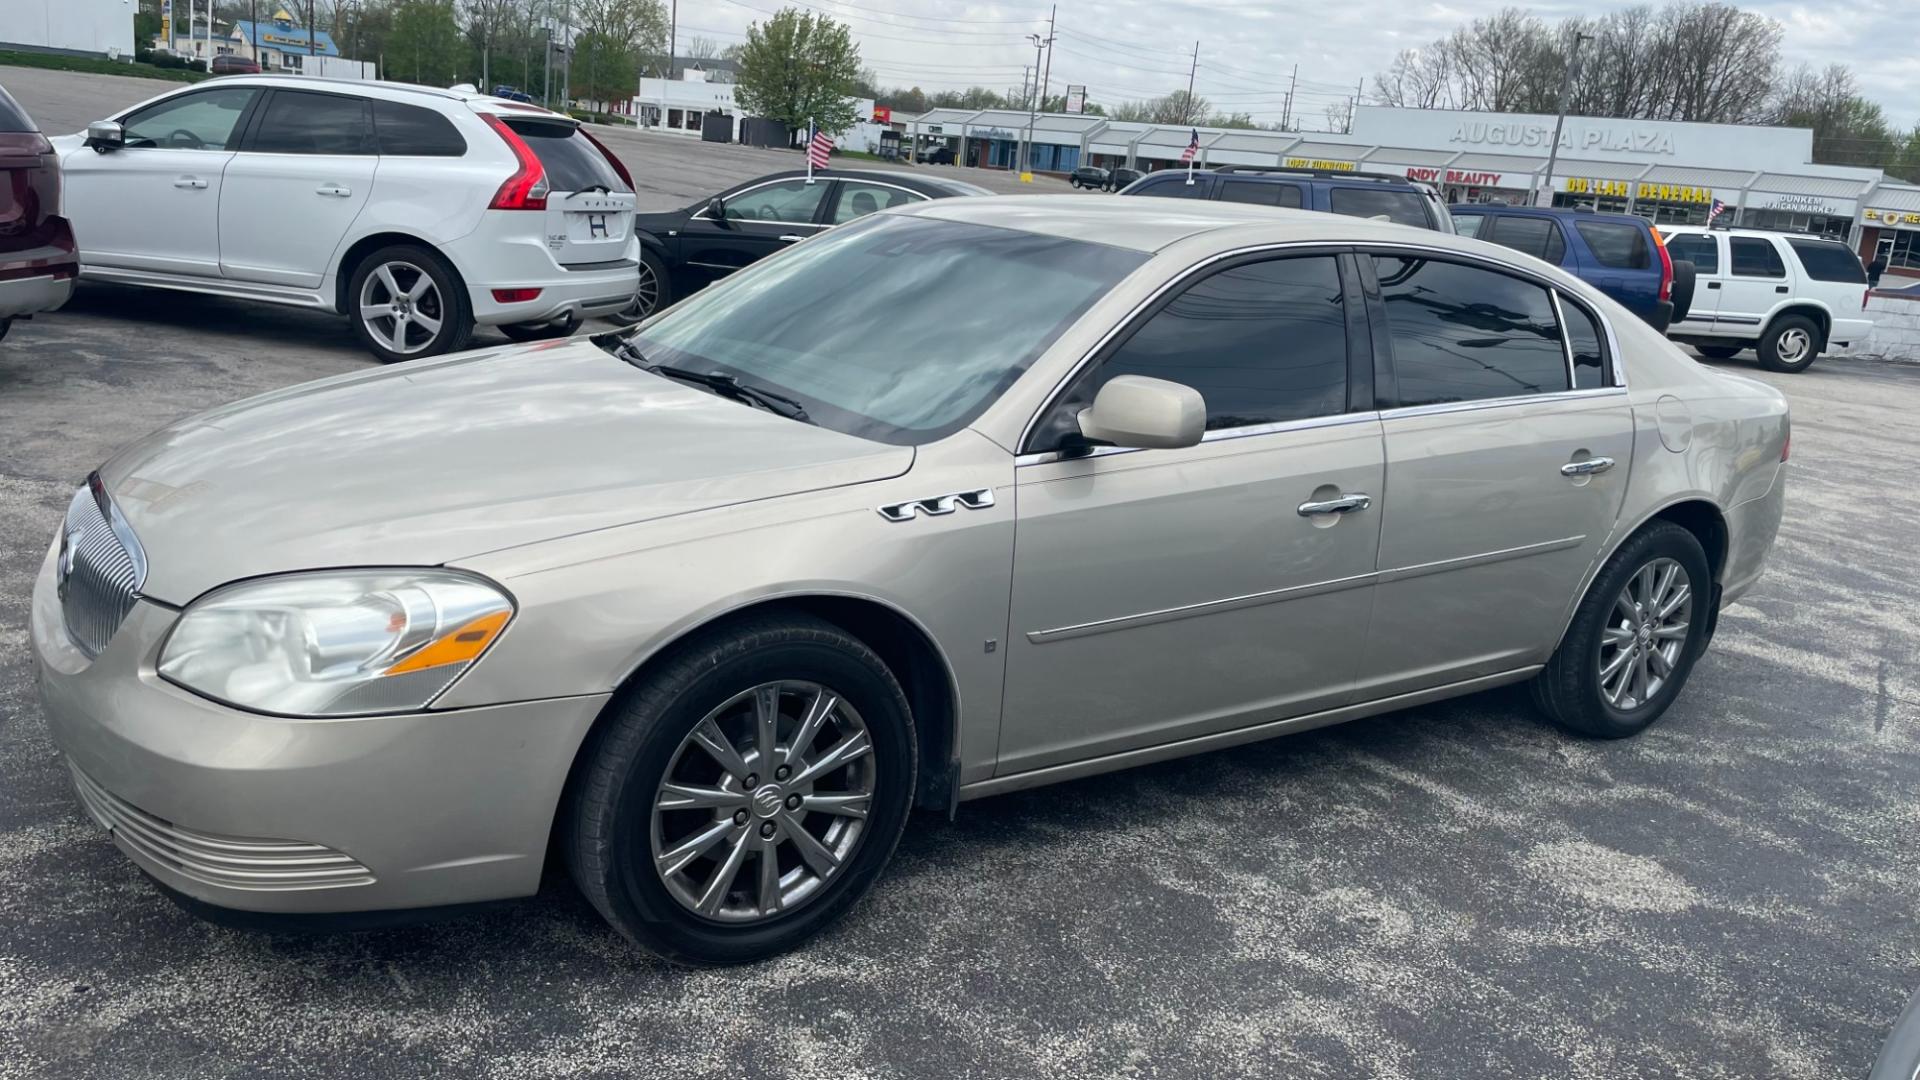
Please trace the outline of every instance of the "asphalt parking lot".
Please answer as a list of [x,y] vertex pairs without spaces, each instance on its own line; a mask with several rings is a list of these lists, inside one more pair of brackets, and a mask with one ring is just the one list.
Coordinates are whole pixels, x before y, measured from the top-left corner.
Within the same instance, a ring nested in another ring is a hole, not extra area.
[[[1920,832],[1920,366],[1830,359],[1801,376],[1763,375],[1791,397],[1795,415],[1789,512],[1768,573],[1744,605],[1730,609],[1684,695],[1655,729],[1626,743],[1579,742],[1537,723],[1520,692],[1497,692],[1205,756],[964,805],[957,819],[916,818],[878,890],[838,927],[801,952],[744,970],[673,970],[627,948],[560,879],[532,898],[451,922],[350,935],[300,936],[215,928],[165,902],[80,812],[38,711],[25,620],[31,581],[75,483],[119,446],[159,425],[241,396],[369,365],[340,319],[209,298],[86,285],[65,311],[18,325],[0,348],[0,1078],[817,1076],[822,1077],[1861,1077],[1920,973],[1920,930],[1913,919]],[[674,165],[682,187],[712,162]]]

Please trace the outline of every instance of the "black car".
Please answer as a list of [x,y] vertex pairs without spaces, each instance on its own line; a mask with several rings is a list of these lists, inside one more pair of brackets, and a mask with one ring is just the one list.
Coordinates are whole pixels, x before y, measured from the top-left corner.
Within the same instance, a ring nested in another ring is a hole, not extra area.
[[951,165],[955,164],[955,154],[952,147],[941,145],[920,151],[916,159],[921,163]]
[[1107,169],[1095,166],[1081,166],[1070,173],[1069,180],[1072,187],[1105,190],[1111,185],[1111,175]]
[[1330,169],[1228,165],[1212,169],[1171,168],[1145,176],[1121,190],[1121,195],[1223,200],[1286,208],[1297,208],[1360,217],[1385,219],[1400,224],[1453,233],[1453,221],[1432,187],[1392,174]]
[[1117,167],[1109,171],[1109,189],[1116,191],[1120,191],[1142,178],[1146,173],[1140,170],[1127,167]]
[[640,283],[633,305],[614,319],[630,324],[721,277],[830,227],[881,210],[930,199],[991,194],[986,189],[960,181],[899,171],[816,169],[810,182],[804,170],[791,170],[751,180],[681,210],[637,215],[634,226],[642,249]]

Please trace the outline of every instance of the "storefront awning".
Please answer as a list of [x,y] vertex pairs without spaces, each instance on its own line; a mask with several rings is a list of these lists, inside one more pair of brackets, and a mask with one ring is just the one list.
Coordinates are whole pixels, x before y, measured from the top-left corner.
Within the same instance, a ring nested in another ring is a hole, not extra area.
[[1658,165],[1642,178],[1642,183],[1738,190],[1745,187],[1754,174],[1745,171]]
[[1383,162],[1395,166],[1435,167],[1446,165],[1459,152],[1392,147],[1379,147],[1371,151],[1363,163],[1363,168],[1373,168]]
[[1920,188],[1887,185],[1883,184],[1865,199],[1868,206],[1879,209],[1909,212],[1920,212]]
[[1545,158],[1479,153],[1469,153],[1462,155],[1449,166],[1452,170],[1532,175],[1544,168]]
[[1753,180],[1751,191],[1791,195],[1814,196],[1823,198],[1853,200],[1859,197],[1868,184],[1860,180],[1854,179],[1765,173]]
[[1635,180],[1648,168],[1645,164],[1622,162],[1559,159],[1555,166],[1556,177],[1576,177],[1595,180]]
[[1228,151],[1276,156],[1299,140],[1296,136],[1280,133],[1230,131],[1222,134],[1209,141],[1203,133],[1202,142],[1210,153],[1214,151]]

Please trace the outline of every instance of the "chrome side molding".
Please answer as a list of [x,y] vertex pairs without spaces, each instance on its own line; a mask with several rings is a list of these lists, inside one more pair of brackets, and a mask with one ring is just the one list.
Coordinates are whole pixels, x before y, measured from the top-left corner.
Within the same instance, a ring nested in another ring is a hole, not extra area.
[[961,508],[975,510],[989,508],[996,504],[991,487],[880,506],[876,509],[882,517],[891,522],[905,522],[913,520],[917,514],[923,513],[929,516],[940,516],[950,514]]

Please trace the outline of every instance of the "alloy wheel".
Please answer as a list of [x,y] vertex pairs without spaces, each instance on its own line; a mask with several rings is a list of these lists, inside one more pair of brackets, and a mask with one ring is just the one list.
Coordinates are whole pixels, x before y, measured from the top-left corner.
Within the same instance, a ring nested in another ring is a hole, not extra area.
[[439,336],[446,313],[445,305],[433,278],[417,264],[401,261],[382,263],[366,277],[360,290],[359,317],[371,337],[384,348],[398,355],[413,355],[428,349]]
[[848,864],[865,835],[878,773],[869,732],[857,711],[834,690],[812,682],[786,680],[761,684],[735,695],[708,713],[681,742],[654,793],[650,832],[651,862],[674,901],[701,918],[732,924],[763,922],[815,900]]
[[1616,598],[1602,633],[1597,659],[1601,692],[1609,705],[1624,712],[1645,707],[1675,674],[1688,641],[1692,600],[1691,581],[1684,567],[1674,559],[1664,557],[1651,560],[1631,576]]
[[622,313],[626,318],[636,321],[643,319],[652,314],[658,305],[660,294],[660,282],[652,266],[645,260],[641,260],[639,268],[639,278],[632,302]]

